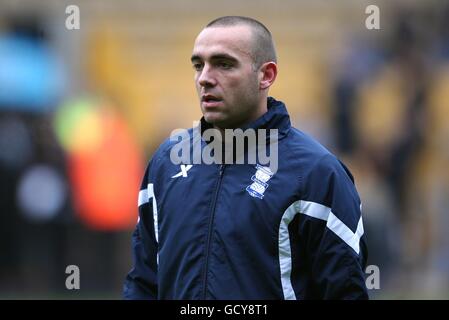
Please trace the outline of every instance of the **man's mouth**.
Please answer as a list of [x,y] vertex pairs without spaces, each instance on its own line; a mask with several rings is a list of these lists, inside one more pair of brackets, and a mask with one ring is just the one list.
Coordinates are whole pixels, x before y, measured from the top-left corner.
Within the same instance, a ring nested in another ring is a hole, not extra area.
[[207,94],[202,96],[201,100],[204,107],[215,107],[219,105],[222,101],[223,100],[218,97],[214,96],[214,95]]
[[221,99],[213,95],[203,95],[202,98],[202,102],[216,102],[221,101]]

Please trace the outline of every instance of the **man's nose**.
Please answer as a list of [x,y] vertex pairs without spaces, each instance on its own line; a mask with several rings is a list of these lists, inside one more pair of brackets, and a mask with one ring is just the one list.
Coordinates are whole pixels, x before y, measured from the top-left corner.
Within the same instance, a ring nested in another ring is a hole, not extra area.
[[216,81],[214,77],[213,73],[210,67],[206,65],[205,65],[201,71],[198,80],[199,85],[203,87],[212,87],[216,85]]

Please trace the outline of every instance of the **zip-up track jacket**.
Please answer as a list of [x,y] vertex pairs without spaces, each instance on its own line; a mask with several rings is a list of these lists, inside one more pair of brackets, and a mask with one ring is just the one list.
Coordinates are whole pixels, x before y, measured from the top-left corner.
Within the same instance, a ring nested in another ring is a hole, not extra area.
[[[255,164],[173,164],[170,160],[170,150],[176,142],[168,140],[161,145],[150,162],[144,176],[138,200],[139,220],[132,236],[133,266],[125,280],[124,297],[130,299],[368,299],[364,276],[367,253],[361,213],[361,204],[351,173],[334,155],[306,134],[292,127],[284,104],[270,97],[268,101],[268,112],[248,127],[256,129],[278,129],[278,170],[273,174],[267,167]],[[201,149],[208,145],[201,139]],[[193,128],[190,132],[190,140],[194,138]],[[201,124],[207,125],[203,118]]]

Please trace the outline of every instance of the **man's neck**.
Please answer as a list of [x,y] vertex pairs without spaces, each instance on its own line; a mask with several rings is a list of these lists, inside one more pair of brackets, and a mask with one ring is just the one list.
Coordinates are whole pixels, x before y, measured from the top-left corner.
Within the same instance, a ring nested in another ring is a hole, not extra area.
[[249,118],[245,121],[239,124],[233,125],[235,126],[230,126],[225,128],[217,126],[218,125],[213,125],[214,128],[220,131],[223,142],[225,139],[225,129],[229,129],[233,130],[238,128],[242,128],[255,121],[265,114],[268,110],[268,106],[267,97],[264,97],[264,99],[260,101],[256,112]]

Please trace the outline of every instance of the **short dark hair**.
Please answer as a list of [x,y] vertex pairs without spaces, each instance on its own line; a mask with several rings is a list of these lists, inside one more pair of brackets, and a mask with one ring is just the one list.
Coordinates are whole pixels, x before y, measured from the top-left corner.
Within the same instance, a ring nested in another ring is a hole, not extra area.
[[256,68],[259,68],[263,63],[272,61],[277,63],[277,60],[275,48],[271,33],[265,25],[254,19],[242,16],[222,16],[210,22],[206,25],[206,28],[211,27],[245,25],[250,27],[253,32],[253,45],[251,54]]

